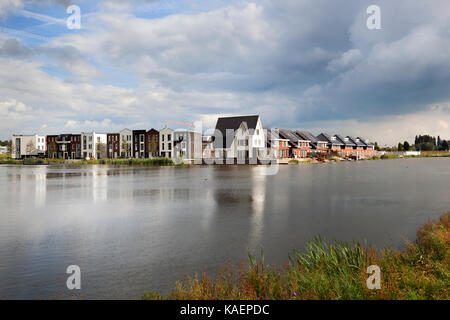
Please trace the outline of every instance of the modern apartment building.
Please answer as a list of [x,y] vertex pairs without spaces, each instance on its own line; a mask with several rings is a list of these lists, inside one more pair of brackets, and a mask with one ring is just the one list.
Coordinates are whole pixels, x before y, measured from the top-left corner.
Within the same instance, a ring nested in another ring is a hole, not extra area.
[[159,156],[159,131],[153,128],[149,130],[148,130],[145,135],[145,151],[146,155],[144,155],[148,158],[157,157]]
[[120,136],[120,156],[122,157],[131,158],[133,155],[132,151],[133,145],[133,135],[132,130],[126,128],[122,130],[121,130],[119,134]]
[[174,130],[171,129],[166,126],[164,128],[159,131],[159,148],[160,156],[165,157],[172,158],[173,156],[173,142],[174,144],[173,136]]
[[178,130],[173,132],[174,145],[173,146],[173,157],[178,158],[185,160],[193,160],[202,158],[202,133],[189,130]]
[[46,154],[48,158],[75,159],[81,159],[81,134],[61,134],[59,135],[50,135],[46,136],[47,148]]
[[118,158],[120,155],[120,134],[118,133],[108,133],[107,136],[107,157],[110,158]]
[[132,131],[133,139],[133,157],[136,158],[145,158],[145,140],[146,130],[134,130]]
[[107,154],[107,134],[92,132],[90,133],[81,133],[81,145],[82,157],[88,159],[95,159],[106,158]]
[[46,137],[35,134],[36,135],[13,135],[11,140],[12,142],[12,158],[17,159],[21,159],[27,157],[44,157],[46,152]]

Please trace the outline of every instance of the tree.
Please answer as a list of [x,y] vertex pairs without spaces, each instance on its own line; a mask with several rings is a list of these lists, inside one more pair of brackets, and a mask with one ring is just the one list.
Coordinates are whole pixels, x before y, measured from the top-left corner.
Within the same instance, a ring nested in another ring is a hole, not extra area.
[[11,155],[12,153],[12,140],[8,140],[6,145],[7,147],[7,153]]
[[97,159],[104,158],[105,158],[106,154],[106,144],[102,142],[98,142],[96,145],[97,153]]
[[129,157],[130,155],[131,150],[130,145],[127,141],[123,140],[122,143],[122,149],[123,151],[121,152],[123,157],[124,156]]
[[403,148],[405,151],[409,151],[410,150],[410,146],[408,142],[406,141],[405,140],[403,144]]
[[398,145],[397,150],[399,151],[403,151],[403,144],[399,142]]
[[380,148],[377,142],[374,143],[375,150],[380,151]]
[[448,151],[450,147],[449,144],[450,143],[446,140],[445,139],[442,143],[442,146],[441,146],[443,150]]
[[29,141],[31,142],[27,143],[26,147],[26,151],[27,155],[32,155],[36,149],[35,146],[34,142],[33,141]]

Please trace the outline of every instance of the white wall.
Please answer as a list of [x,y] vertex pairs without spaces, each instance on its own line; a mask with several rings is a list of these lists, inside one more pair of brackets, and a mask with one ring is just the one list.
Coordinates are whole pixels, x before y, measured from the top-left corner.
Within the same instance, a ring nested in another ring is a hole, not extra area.
[[[45,136],[33,135],[13,135],[11,139],[12,139],[12,157],[17,159],[26,156],[35,156],[39,153],[46,153],[46,140]],[[18,155],[16,149],[16,139],[20,139],[20,150]],[[29,149],[27,145],[32,144],[32,149]]]
[[[126,157],[132,157],[133,153],[133,138],[132,131],[128,129],[122,129],[124,130],[120,131],[120,155],[125,154]],[[129,145],[129,151],[123,149],[123,141],[126,141]]]
[[[169,157],[168,153],[170,152],[170,157],[174,157],[173,152],[174,131],[166,126],[162,129],[160,130],[159,135],[159,145],[160,155]],[[169,146],[169,142],[170,144],[170,149]]]

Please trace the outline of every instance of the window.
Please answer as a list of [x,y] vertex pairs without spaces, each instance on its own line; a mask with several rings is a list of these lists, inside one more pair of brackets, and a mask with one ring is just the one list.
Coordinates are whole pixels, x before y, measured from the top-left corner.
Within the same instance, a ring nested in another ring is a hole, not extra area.
[[171,147],[171,143],[168,143],[168,148],[170,151]]
[[165,141],[164,137],[165,139],[165,135],[160,136],[162,137],[162,141]]
[[[171,134],[168,134],[168,139],[170,142],[171,138]],[[170,147],[169,146],[169,148],[170,148]]]

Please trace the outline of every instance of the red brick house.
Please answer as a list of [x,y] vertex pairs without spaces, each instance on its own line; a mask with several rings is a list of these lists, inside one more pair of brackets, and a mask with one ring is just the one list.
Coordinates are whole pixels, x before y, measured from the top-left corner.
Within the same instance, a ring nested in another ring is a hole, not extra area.
[[120,155],[120,134],[118,133],[108,133],[107,136],[107,158],[118,158]]

